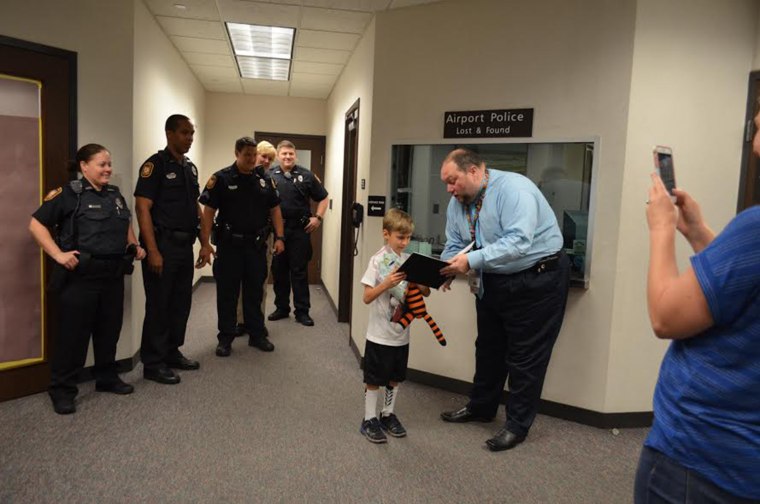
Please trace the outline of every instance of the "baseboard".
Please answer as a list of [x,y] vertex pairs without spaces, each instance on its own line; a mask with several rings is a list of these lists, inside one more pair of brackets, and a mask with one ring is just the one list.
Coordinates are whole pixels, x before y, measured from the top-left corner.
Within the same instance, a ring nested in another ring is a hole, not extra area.
[[[133,370],[140,361],[140,354],[139,349],[131,358],[127,358],[116,361],[118,373],[125,373]],[[77,382],[81,383],[93,380],[94,378],[92,365],[81,370],[77,378]]]
[[332,298],[329,293],[329,292],[321,278],[320,281],[318,285],[320,285],[329,303],[332,308],[337,320],[338,313],[338,309]]
[[201,283],[215,283],[215,279],[211,276],[200,276],[194,283],[192,289],[193,294],[197,289]]
[[[650,411],[640,412],[612,413],[604,413],[542,399],[539,406],[539,413],[557,418],[604,429],[621,428],[636,428],[651,427],[654,413]],[[468,382],[414,369],[407,369],[407,379],[411,381],[465,396],[469,394],[472,384]],[[351,340],[351,347],[361,368],[363,369],[363,360],[355,343]],[[503,391],[500,404],[505,404],[509,395],[509,391]]]

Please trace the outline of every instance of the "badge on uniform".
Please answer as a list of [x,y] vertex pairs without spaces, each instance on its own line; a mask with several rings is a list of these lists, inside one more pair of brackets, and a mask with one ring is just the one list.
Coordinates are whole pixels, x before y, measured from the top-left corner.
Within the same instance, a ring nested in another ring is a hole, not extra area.
[[172,172],[166,174],[166,178],[170,180],[176,179],[177,175],[176,173]]
[[55,188],[57,189],[52,190],[45,196],[44,201],[50,201],[59,195],[62,191],[62,187]]
[[264,179],[259,179],[260,184],[262,188],[266,188],[266,184]]
[[196,179],[198,175],[197,168],[194,166],[196,165],[191,165],[191,170],[195,178],[196,176]]
[[299,174],[297,178],[298,182],[303,182],[303,175],[301,175]]
[[121,198],[118,198],[118,196],[115,200],[116,207],[120,210],[124,208],[123,202],[122,202]]
[[140,176],[143,178],[147,178],[151,176],[154,168],[154,166],[152,162],[146,162],[143,166],[140,172]]
[[216,182],[217,179],[215,175],[212,175],[208,181],[205,188],[211,190],[215,186]]

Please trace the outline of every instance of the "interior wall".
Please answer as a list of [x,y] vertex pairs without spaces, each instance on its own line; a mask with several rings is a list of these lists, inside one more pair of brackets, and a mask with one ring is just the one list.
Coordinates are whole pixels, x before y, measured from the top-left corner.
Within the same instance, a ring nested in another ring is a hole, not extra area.
[[[366,210],[368,190],[361,188],[361,179],[370,179],[370,151],[372,135],[373,109],[373,82],[375,39],[375,20],[369,25],[347,65],[337,82],[327,102],[327,149],[325,171],[325,185],[333,201],[333,209],[329,210],[324,221],[324,231],[322,255],[322,277],[327,291],[334,303],[338,303],[339,295],[340,253],[341,217],[344,207],[352,202],[342,202],[343,179],[345,114],[355,102],[359,100],[359,119],[357,161],[357,184],[356,191],[357,201],[361,202]],[[360,279],[366,265],[361,254],[354,258],[354,278],[352,294],[352,306],[360,305],[363,291],[356,276]],[[360,241],[365,234],[364,226],[360,230]]]
[[[615,294],[606,403],[607,411],[651,410],[651,401],[662,355],[669,343],[655,339],[649,325],[646,304],[646,278],[648,263],[648,233],[644,206],[653,169],[652,148],[655,144],[673,147],[677,185],[691,193],[700,203],[703,215],[715,230],[720,230],[735,215],[741,163],[748,74],[752,68],[757,34],[758,4],[752,0],[725,2],[710,0],[638,0],[630,104],[621,208]],[[688,266],[692,251],[680,236],[677,240],[678,262],[682,269]]]
[[[201,169],[208,133],[205,104],[206,100],[205,91],[171,42],[166,36],[141,0],[133,0],[135,8],[134,19],[134,55],[133,74],[134,96],[131,112],[134,118],[132,151],[133,161],[130,166],[131,179],[124,192],[133,211],[133,225],[135,232],[139,230],[134,209],[133,193],[142,163],[149,157],[166,146],[165,121],[171,115],[177,113],[189,116],[196,128],[193,145],[187,156]],[[125,303],[125,329],[122,334],[122,341],[128,333],[131,337],[131,356],[140,349],[145,300],[141,266],[137,266],[127,285],[132,287],[126,298],[132,302]],[[126,320],[131,320],[133,330],[127,331]],[[206,179],[199,173],[199,181],[202,185]],[[200,272],[196,270],[195,280],[200,276]],[[196,242],[196,254],[199,247]]]
[[[133,2],[103,2],[95,0],[71,0],[64,2],[56,0],[3,0],[0,4],[0,33],[6,36],[76,52],[78,56],[78,86],[77,103],[78,125],[78,146],[93,142],[104,145],[111,151],[114,169],[112,183],[119,186],[127,198],[131,195],[133,155],[132,146],[133,141],[132,116]],[[131,357],[134,352],[133,342],[126,336],[132,332],[131,319],[125,318],[124,327],[117,351],[117,359]],[[92,356],[88,356],[88,365],[92,364]]]
[[[469,2],[443,2],[379,13],[376,19],[373,122],[369,186],[371,194],[388,194],[391,144],[398,143],[428,143],[442,140],[444,111],[534,107],[534,141],[599,138],[595,187],[592,193],[593,235],[590,289],[571,291],[564,327],[555,348],[543,395],[545,399],[604,412],[616,268],[621,194],[634,33],[635,0],[543,0],[535,3],[512,0],[473,0]],[[474,373],[475,312],[473,299],[462,279],[447,293],[433,292],[427,306],[450,342],[446,348],[438,346],[425,324],[413,324],[409,367],[470,382]],[[362,263],[381,245],[380,218],[368,218],[360,247]],[[362,348],[367,316],[366,307],[355,304],[351,338]]]

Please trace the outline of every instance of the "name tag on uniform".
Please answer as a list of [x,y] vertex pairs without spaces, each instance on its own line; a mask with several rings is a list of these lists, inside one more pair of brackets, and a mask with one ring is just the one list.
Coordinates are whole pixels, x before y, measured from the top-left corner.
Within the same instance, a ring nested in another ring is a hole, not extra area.
[[236,185],[231,185],[227,187],[229,188],[227,189],[231,190],[235,190],[239,187]]
[[97,204],[88,204],[88,208],[93,208],[97,209],[101,208],[101,205]]
[[166,176],[167,179],[172,180],[176,178],[177,176],[177,174],[172,172],[173,173],[167,173]]

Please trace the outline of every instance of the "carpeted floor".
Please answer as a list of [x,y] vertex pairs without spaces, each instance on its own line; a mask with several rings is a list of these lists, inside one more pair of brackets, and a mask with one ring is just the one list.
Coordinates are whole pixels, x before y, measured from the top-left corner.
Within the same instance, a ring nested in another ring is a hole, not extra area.
[[539,415],[527,441],[512,451],[495,454],[485,450],[484,441],[498,428],[498,424],[447,425],[438,418],[439,412],[461,406],[465,397],[409,382],[401,386],[395,410],[409,432],[408,438],[390,439],[387,445],[371,445],[357,432],[363,413],[362,373],[348,345],[347,325],[338,323],[322,290],[312,285],[312,313],[317,325],[308,329],[290,319],[267,323],[276,350],[271,355],[249,347],[245,336],[235,340],[231,358],[215,357],[215,285],[204,282],[196,291],[184,354],[201,361],[201,371],[182,372],[182,383],[173,387],[143,380],[141,365],[122,377],[137,387],[134,395],[120,396],[95,392],[93,382],[81,385],[76,415],[56,416],[45,393],[0,404],[0,503],[69,502],[280,502],[615,503],[631,502],[635,468],[646,429],[621,430],[619,434]]

